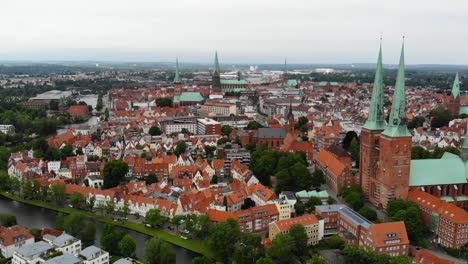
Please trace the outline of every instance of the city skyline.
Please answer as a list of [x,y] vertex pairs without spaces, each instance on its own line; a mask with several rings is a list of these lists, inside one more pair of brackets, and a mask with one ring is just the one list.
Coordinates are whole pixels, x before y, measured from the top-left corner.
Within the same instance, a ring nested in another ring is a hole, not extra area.
[[368,1],[295,1],[287,4],[280,1],[215,1],[207,0],[194,3],[190,1],[160,2],[141,1],[137,4],[127,1],[101,1],[97,2],[83,1],[76,5],[70,5],[59,1],[50,0],[39,3],[32,1],[2,2],[0,8],[7,11],[0,19],[0,35],[7,40],[0,43],[0,60],[67,61],[130,61],[135,62],[174,61],[177,56],[181,61],[191,63],[210,63],[216,49],[220,53],[220,63],[254,63],[258,64],[279,63],[287,57],[290,64],[374,63],[381,34],[383,38],[383,64],[396,64],[402,35],[406,35],[407,64],[468,64],[468,54],[462,53],[464,44],[468,41],[466,34],[459,34],[458,28],[468,14],[468,3],[454,0],[451,6],[435,1],[413,1],[409,3],[400,0],[390,2]]

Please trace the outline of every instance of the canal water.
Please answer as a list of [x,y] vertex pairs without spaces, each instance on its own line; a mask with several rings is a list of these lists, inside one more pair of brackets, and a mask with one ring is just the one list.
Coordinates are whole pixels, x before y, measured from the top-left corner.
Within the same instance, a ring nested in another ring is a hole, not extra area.
[[[18,224],[27,228],[33,227],[40,228],[54,228],[57,212],[47,209],[26,204],[11,200],[0,195],[0,213],[4,213],[16,215]],[[134,238],[136,243],[136,256],[139,258],[144,259],[144,250],[145,242],[151,238],[150,236],[132,230],[121,228],[123,230]],[[170,244],[176,255],[176,264],[189,264],[194,257],[198,256],[198,254],[180,247]],[[99,247],[100,246],[99,242],[103,225],[100,221],[94,220],[96,224],[96,228],[95,245]]]

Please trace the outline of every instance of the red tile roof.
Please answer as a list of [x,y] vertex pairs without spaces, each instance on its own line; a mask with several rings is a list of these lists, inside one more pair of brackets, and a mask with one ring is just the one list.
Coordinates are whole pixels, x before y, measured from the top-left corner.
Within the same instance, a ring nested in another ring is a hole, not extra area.
[[[14,225],[16,226],[7,227],[3,226],[0,227],[0,244],[1,244],[6,247],[14,244],[20,241],[22,241],[29,239],[34,237],[26,230],[26,229],[18,225]],[[17,238],[19,241],[15,241]]]
[[281,220],[274,222],[273,224],[277,226],[280,231],[283,231],[288,230],[294,225],[299,225],[306,226],[316,224],[318,224],[318,220],[314,215],[310,214],[305,214],[307,215],[300,216],[298,217]]
[[430,251],[423,249],[419,250],[418,250],[413,260],[415,263],[424,264],[455,264],[458,263],[447,259],[443,258],[431,253]]
[[398,222],[391,222],[376,224],[371,225],[370,230],[372,237],[374,247],[385,247],[389,245],[384,242],[389,238],[390,234],[393,234],[401,240],[398,244],[409,244],[409,240],[407,234],[405,225],[403,221]]

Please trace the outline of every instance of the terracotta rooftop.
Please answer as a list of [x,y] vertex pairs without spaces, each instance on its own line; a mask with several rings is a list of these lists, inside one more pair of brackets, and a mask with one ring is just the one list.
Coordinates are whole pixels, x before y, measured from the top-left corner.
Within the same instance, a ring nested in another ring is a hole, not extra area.
[[305,215],[293,218],[277,221],[273,223],[273,224],[277,226],[280,231],[283,231],[288,230],[294,225],[299,225],[306,226],[316,224],[318,224],[318,220],[314,215],[310,214]]
[[21,241],[23,241],[34,237],[24,228],[18,225],[14,225],[16,226],[7,227],[3,226],[0,227],[0,244],[1,244],[5,247],[12,245]]

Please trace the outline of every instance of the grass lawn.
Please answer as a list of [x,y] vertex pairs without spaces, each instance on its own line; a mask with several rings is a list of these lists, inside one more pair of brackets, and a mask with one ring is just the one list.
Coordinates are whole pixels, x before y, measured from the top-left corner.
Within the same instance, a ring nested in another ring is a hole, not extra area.
[[204,241],[184,239],[177,235],[172,234],[165,231],[146,227],[142,224],[118,221],[113,221],[112,219],[86,211],[82,211],[67,207],[62,207],[39,201],[25,199],[10,193],[0,192],[0,195],[19,202],[45,208],[56,211],[69,214],[74,213],[81,213],[91,218],[97,219],[99,221],[121,227],[130,229],[145,234],[158,237],[162,240],[189,250],[206,256],[213,259],[213,254]]

